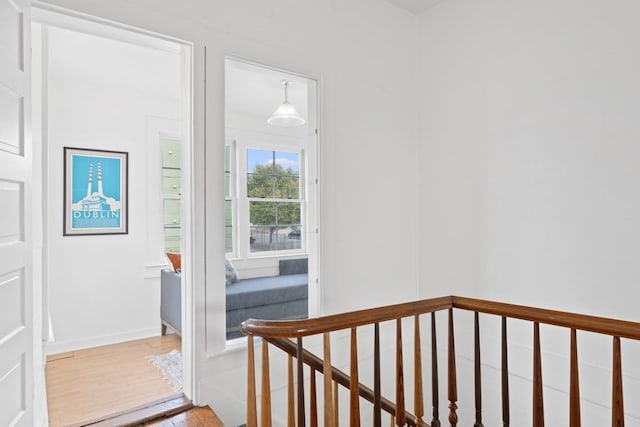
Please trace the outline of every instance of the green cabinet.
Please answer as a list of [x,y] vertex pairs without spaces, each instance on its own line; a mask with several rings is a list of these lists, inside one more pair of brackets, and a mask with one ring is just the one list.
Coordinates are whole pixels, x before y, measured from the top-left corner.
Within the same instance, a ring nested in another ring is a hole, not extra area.
[[162,179],[163,213],[164,243],[165,252],[180,252],[181,244],[181,197],[182,187],[181,183],[182,179],[181,162],[181,141],[174,139],[161,139],[162,163]]

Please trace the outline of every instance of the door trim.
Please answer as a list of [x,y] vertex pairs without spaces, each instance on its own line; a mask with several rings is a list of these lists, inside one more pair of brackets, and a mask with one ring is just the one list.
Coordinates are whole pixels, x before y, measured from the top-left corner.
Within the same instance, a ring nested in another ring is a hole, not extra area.
[[[193,182],[194,168],[193,159],[195,135],[194,130],[194,43],[169,36],[63,8],[39,1],[33,1],[32,20],[46,26],[57,27],[119,40],[124,42],[174,51],[171,45],[179,46],[181,57],[182,78],[183,110],[185,119],[181,130],[185,148],[185,157],[189,160],[184,163],[183,205],[192,207],[195,196]],[[183,328],[182,335],[183,371],[183,391],[186,397],[197,403],[197,390],[195,378],[194,333],[195,333],[193,295],[195,291],[193,272],[183,271],[183,284]],[[189,265],[194,254],[193,213],[183,211],[183,263]],[[48,307],[43,307],[43,322],[49,317]],[[42,293],[47,296],[46,277],[43,277],[44,288]],[[43,126],[43,140],[46,140],[47,129],[44,121]],[[47,322],[44,333],[48,335],[49,326]],[[149,37],[157,40],[149,44]],[[43,267],[46,272],[46,262]]]

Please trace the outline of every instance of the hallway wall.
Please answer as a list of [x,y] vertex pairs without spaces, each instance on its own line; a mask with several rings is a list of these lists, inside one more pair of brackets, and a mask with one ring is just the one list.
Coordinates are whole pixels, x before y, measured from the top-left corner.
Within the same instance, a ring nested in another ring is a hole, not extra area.
[[[640,234],[640,171],[635,160],[640,156],[637,119],[640,113],[640,30],[634,18],[640,13],[640,4],[633,2],[568,1],[446,0],[419,17],[419,68],[422,106],[419,110],[419,157],[424,173],[420,188],[420,295],[437,296],[443,292],[638,321]],[[584,425],[600,426],[609,423],[611,352],[610,340],[579,334]],[[568,332],[542,328],[546,413],[553,425],[568,425]],[[525,399],[512,401],[512,425],[525,425],[530,416],[531,326],[513,322],[511,333],[514,387],[524,392]],[[635,402],[640,396],[639,366],[632,362],[639,359],[638,344],[623,340],[626,401]],[[487,352],[499,345],[499,326],[486,318]],[[488,384],[498,385],[499,358],[486,359]],[[640,407],[627,405],[627,424],[640,425]],[[470,424],[472,399],[468,392],[461,399],[465,423]],[[493,408],[486,418],[488,424],[498,424],[500,408]],[[471,344],[473,338],[462,333],[460,340]],[[459,390],[472,390],[460,384]],[[462,322],[456,331],[465,330]]]

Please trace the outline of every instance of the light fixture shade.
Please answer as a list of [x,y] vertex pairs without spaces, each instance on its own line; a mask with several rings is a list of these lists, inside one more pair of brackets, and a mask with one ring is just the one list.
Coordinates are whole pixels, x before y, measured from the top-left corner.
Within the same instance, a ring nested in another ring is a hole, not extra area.
[[267,120],[268,124],[272,125],[281,126],[299,126],[305,124],[305,119],[301,117],[294,106],[287,101],[284,101],[277,109]]
[[280,82],[284,87],[284,101],[267,120],[267,123],[271,125],[292,127],[293,126],[299,126],[305,124],[305,120],[300,115],[292,104],[289,103],[288,98],[288,85],[293,82],[284,79]]

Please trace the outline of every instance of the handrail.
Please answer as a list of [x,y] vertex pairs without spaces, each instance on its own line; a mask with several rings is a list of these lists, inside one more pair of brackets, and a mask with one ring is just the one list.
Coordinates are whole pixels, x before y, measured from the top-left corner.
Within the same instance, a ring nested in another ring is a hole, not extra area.
[[452,296],[452,303],[454,308],[490,314],[551,325],[569,328],[625,338],[640,340],[640,323],[574,313],[530,307],[463,297]]
[[375,323],[453,308],[515,318],[523,320],[593,332],[607,335],[640,340],[640,323],[609,318],[525,306],[456,296],[448,296],[430,299],[326,316],[311,319],[293,320],[267,320],[249,319],[242,323],[241,330],[244,334],[268,338],[294,338],[313,335],[367,325]]
[[361,326],[437,311],[452,307],[452,296],[443,297],[368,309],[320,317],[311,319],[293,320],[268,320],[248,319],[241,324],[240,329],[244,334],[266,338],[295,338],[348,329]]

